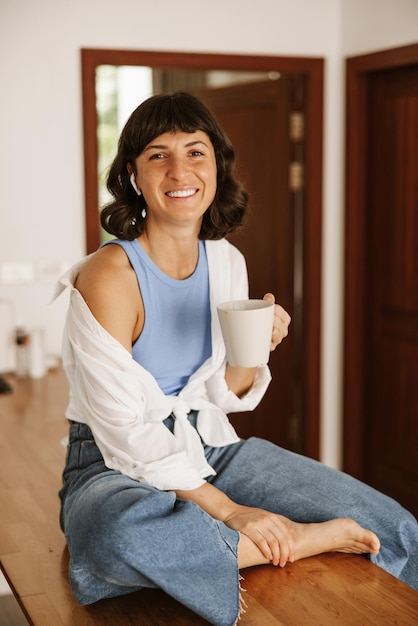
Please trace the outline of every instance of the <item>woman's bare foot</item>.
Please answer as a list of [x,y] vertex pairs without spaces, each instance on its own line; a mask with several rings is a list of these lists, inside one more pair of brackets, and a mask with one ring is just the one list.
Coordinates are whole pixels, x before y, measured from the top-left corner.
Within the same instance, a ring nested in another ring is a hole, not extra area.
[[[321,523],[312,523],[308,524],[294,522],[283,516],[279,516],[284,523],[294,531],[292,537],[294,545],[294,561],[327,552],[342,552],[358,554],[378,554],[380,547],[380,541],[373,532],[365,529],[352,519],[344,518],[332,520]],[[238,546],[238,565],[240,569],[256,565],[269,563],[269,561],[261,552],[252,540],[242,533]]]
[[283,521],[294,530],[293,540],[295,547],[295,560],[297,560],[326,552],[340,552],[360,554],[368,553],[373,554],[378,554],[380,547],[380,542],[376,535],[371,531],[365,529],[352,519],[344,518],[332,520],[326,522],[305,524],[294,522],[282,516]]

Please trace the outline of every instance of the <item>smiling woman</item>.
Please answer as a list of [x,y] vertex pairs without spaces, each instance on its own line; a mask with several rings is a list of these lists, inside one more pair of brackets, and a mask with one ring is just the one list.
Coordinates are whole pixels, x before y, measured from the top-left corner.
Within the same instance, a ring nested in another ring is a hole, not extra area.
[[[63,346],[63,360],[71,390],[67,416],[71,422],[68,453],[61,496],[61,524],[67,538],[70,555],[70,581],[77,600],[84,605],[146,587],[159,587],[216,626],[233,626],[241,614],[239,569],[261,564],[285,567],[292,562],[330,550],[364,554],[412,586],[417,583],[417,521],[397,504],[344,474],[257,437],[239,438],[227,416],[256,408],[272,379],[266,362],[253,367],[233,366],[228,360],[216,308],[224,301],[248,299],[248,278],[244,256],[224,236],[240,226],[247,210],[247,193],[234,175],[234,150],[209,110],[198,98],[185,92],[150,97],[134,111],[122,131],[117,153],[109,173],[109,187],[115,199],[104,210],[103,224],[117,234],[116,223],[126,231],[70,270],[64,284],[72,290]],[[271,352],[287,337],[291,317],[269,292],[263,297],[274,304],[270,348]],[[272,421],[279,419],[277,409],[269,414]]]
[[[248,194],[241,184],[232,177],[232,168],[235,156],[233,147],[205,106],[196,98],[189,94],[179,93],[171,96],[153,96],[143,103],[132,113],[121,134],[118,151],[109,171],[107,186],[114,199],[101,212],[101,222],[104,229],[111,234],[131,239],[141,235],[149,213],[151,219],[157,219],[157,208],[169,207],[167,192],[183,192],[189,188],[194,188],[198,191],[180,206],[200,212],[200,224],[194,223],[200,238],[220,239],[235,230],[242,222],[247,203]],[[132,186],[130,178],[133,172],[135,183],[141,194],[137,193]],[[175,217],[169,212],[170,218]]]
[[135,175],[136,183],[140,190],[146,204],[146,222],[143,234],[146,240],[147,223],[153,222],[155,228],[159,223],[162,228],[165,220],[169,220],[170,225],[185,227],[190,225],[197,237],[200,232],[204,212],[213,204],[216,192],[216,159],[211,141],[206,133],[199,131],[188,133],[176,131],[162,134],[150,143],[127,169]]

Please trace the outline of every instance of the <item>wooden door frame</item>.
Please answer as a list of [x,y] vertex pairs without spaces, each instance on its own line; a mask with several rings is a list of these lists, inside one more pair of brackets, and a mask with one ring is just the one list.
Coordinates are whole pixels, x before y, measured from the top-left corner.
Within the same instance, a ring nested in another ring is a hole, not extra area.
[[367,237],[366,231],[367,211],[367,152],[368,86],[372,73],[382,70],[406,66],[418,63],[418,43],[346,59],[346,185],[345,200],[346,210],[345,233],[345,313],[344,336],[343,413],[344,422],[343,436],[344,470],[360,479],[364,478],[364,462],[367,446],[365,438],[366,411],[365,407],[366,389],[366,364],[364,359],[366,346],[365,312],[367,286],[365,272]]
[[97,119],[95,100],[95,68],[101,64],[124,65],[140,65],[165,68],[208,69],[280,72],[303,74],[306,80],[305,161],[305,204],[303,266],[304,277],[303,290],[304,297],[303,304],[304,369],[303,375],[304,421],[303,434],[305,454],[319,459],[320,421],[320,350],[321,346],[320,329],[322,226],[323,113],[324,58],[310,57],[251,56],[245,55],[191,53],[184,52],[96,49],[82,49],[81,54],[84,155],[86,236],[87,253],[97,249],[99,242],[98,217],[98,204],[97,177],[97,141],[96,137]]

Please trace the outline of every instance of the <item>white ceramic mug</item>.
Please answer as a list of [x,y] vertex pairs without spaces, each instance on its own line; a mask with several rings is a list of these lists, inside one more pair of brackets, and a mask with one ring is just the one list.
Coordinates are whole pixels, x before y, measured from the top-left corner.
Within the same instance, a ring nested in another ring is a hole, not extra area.
[[251,299],[225,302],[217,306],[220,324],[225,344],[228,363],[233,366],[252,367],[267,363],[269,359],[274,317],[274,303],[266,300]]

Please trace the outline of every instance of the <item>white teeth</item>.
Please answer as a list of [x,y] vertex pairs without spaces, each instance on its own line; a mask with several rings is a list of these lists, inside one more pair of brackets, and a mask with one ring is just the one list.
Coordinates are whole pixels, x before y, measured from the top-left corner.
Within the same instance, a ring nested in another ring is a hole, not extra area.
[[180,190],[169,192],[167,192],[167,196],[175,198],[180,197],[187,197],[195,194],[196,190],[197,189],[188,189],[186,190]]

